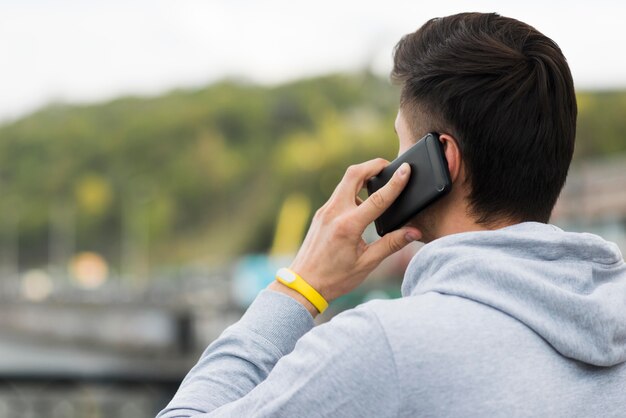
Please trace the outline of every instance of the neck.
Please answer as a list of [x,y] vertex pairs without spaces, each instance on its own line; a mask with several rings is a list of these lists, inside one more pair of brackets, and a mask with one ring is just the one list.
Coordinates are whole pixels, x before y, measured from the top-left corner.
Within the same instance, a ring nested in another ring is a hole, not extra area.
[[471,215],[466,205],[451,205],[446,207],[445,205],[434,205],[431,210],[427,210],[420,214],[412,224],[422,231],[422,242],[426,243],[445,236],[465,232],[491,230],[495,230],[518,223],[517,221],[506,219],[499,219],[486,223],[477,223],[475,217]]

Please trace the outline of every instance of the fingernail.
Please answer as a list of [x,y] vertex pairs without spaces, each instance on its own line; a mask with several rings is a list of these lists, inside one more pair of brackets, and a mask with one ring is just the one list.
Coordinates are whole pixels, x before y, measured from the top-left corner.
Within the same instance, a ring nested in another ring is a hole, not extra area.
[[401,176],[405,176],[408,172],[409,166],[406,162],[402,164],[401,165],[398,170],[398,174]]
[[412,242],[418,240],[418,238],[419,238],[415,232],[407,232],[405,235],[405,240],[408,242]]

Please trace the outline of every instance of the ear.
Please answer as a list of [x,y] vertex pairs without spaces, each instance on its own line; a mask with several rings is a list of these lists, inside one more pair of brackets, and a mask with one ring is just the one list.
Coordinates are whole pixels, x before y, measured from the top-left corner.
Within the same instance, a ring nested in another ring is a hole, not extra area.
[[451,178],[453,183],[457,181],[461,175],[461,171],[462,159],[459,146],[457,140],[452,136],[448,134],[440,134],[440,140],[444,146],[444,151],[448,165],[449,170]]

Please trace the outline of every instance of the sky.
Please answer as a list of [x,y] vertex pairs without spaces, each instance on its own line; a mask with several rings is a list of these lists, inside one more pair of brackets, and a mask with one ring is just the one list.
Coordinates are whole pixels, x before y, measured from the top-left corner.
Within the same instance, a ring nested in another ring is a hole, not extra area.
[[0,0],[0,123],[15,119],[51,102],[90,103],[108,100],[123,95],[155,95],[177,88],[196,88],[227,77],[265,84],[276,84],[295,79],[340,71],[350,71],[368,68],[386,76],[391,68],[391,50],[402,35],[413,31],[430,18],[465,11],[497,12],[529,23],[558,43],[568,59],[577,89],[626,89],[626,30],[626,1],[536,1],[485,1],[318,0],[314,1],[282,0],[109,0],[105,1],[33,0]]

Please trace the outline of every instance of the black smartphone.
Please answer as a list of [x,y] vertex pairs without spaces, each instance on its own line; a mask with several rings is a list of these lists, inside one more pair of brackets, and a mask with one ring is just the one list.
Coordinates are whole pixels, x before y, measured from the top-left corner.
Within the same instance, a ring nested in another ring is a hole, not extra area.
[[402,163],[406,162],[410,164],[411,170],[409,181],[405,188],[394,202],[375,222],[377,233],[382,236],[389,232],[400,228],[419,212],[446,194],[451,188],[451,181],[443,146],[439,139],[439,134],[430,132],[381,171],[378,175],[368,180],[367,185],[368,194],[371,195],[387,183]]

